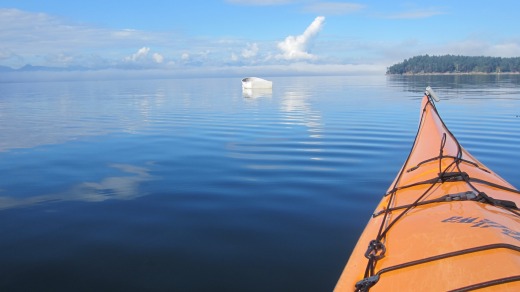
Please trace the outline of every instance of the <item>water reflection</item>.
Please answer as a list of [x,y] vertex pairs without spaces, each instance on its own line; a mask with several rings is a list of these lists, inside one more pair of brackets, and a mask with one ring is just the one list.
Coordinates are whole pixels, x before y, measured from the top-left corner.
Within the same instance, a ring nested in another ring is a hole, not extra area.
[[125,175],[113,176],[109,176],[97,182],[82,182],[61,193],[53,194],[39,195],[30,197],[20,198],[8,196],[0,196],[0,209],[4,209],[27,206],[56,201],[73,201],[96,202],[100,202],[111,199],[127,200],[132,199],[146,195],[146,193],[141,191],[139,187],[144,182],[155,179],[149,173],[149,169],[141,167],[125,164],[114,164],[109,166],[126,174]]
[[286,88],[283,94],[283,99],[281,103],[281,111],[285,114],[284,122],[288,125],[304,125],[308,130],[310,138],[321,138],[322,126],[322,119],[321,114],[319,111],[312,109],[311,103],[309,101],[313,93],[309,89],[309,87],[302,85],[297,85]]
[[[345,253],[352,249],[362,228],[407,155],[414,136],[419,115],[419,101],[412,102],[403,96],[419,96],[427,84],[420,84],[420,92],[404,93],[396,82],[388,89],[385,75],[377,78],[277,78],[270,98],[244,99],[236,80],[171,80],[138,84],[134,81],[97,86],[92,83],[63,95],[54,95],[65,89],[45,89],[43,84],[30,84],[29,94],[42,89],[42,94],[31,98],[19,87],[18,102],[6,100],[1,83],[0,112],[0,142],[9,147],[42,143],[59,143],[61,139],[76,139],[82,135],[108,132],[106,135],[69,143],[1,152],[0,208],[20,207],[0,212],[4,223],[0,244],[5,275],[2,287],[47,287],[50,283],[58,290],[68,291],[79,281],[87,291],[99,287],[148,287],[151,280],[159,290],[172,291],[213,290],[216,282],[232,291],[241,291],[258,284],[257,273],[267,276],[257,291],[330,291],[346,261]],[[475,106],[466,99],[441,103],[454,110],[441,110],[449,125],[468,149],[514,185],[520,185],[518,171],[513,162],[519,160],[520,119],[510,117],[510,113],[518,114],[519,105],[495,100]],[[279,275],[287,275],[292,279],[303,279],[297,283],[279,283]],[[203,274],[212,276],[210,281],[199,281],[202,267]],[[22,143],[5,139],[22,139],[25,134],[32,134]],[[37,136],[36,126],[48,120]],[[55,132],[72,126],[65,135]],[[144,195],[149,195],[134,202],[127,201]],[[121,133],[131,130],[139,135]],[[316,274],[316,266],[325,267]],[[487,110],[495,106],[492,116]],[[35,122],[24,122],[24,116]]]
[[[312,98],[317,96],[321,93],[312,91],[316,88],[313,78],[296,78],[285,77],[276,79],[276,87],[267,91],[263,90],[243,90],[243,96],[247,98],[247,106],[245,110],[248,121],[236,129],[232,140],[226,142],[227,156],[231,158],[246,162],[244,167],[251,170],[269,171],[269,172],[295,168],[294,162],[299,160],[297,169],[316,170],[323,165],[317,166],[315,162],[323,159],[320,155],[324,151],[322,138],[323,128],[322,116],[321,112],[313,108]],[[256,97],[270,97],[268,98],[255,98]]]
[[167,100],[164,88],[144,83],[143,86],[115,82],[73,82],[69,83],[34,83],[23,89],[20,84],[0,84],[0,90],[2,94],[0,101],[0,152],[18,148],[32,148],[42,145],[58,144],[79,139],[83,137],[100,136],[116,132],[137,133],[149,126],[154,115],[165,106]]
[[246,98],[257,98],[266,97],[271,98],[272,96],[272,88],[262,88],[252,89],[244,88],[243,91],[243,97]]
[[459,98],[475,98],[516,99],[520,92],[520,74],[469,74],[465,75],[391,75],[387,76],[387,87],[396,87],[407,92],[423,92],[426,86],[430,86],[436,90],[444,99]]

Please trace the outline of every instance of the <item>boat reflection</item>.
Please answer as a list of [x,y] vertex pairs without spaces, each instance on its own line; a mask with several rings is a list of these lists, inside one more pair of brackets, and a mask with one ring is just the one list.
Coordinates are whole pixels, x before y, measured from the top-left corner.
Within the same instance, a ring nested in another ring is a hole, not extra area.
[[255,98],[266,97],[271,98],[272,96],[272,88],[244,88],[243,91],[243,97],[246,98]]

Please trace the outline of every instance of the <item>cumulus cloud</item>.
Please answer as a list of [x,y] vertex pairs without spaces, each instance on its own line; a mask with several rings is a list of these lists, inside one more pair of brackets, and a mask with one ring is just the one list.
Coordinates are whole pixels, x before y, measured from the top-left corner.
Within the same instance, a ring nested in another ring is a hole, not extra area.
[[194,67],[209,66],[217,64],[223,65],[223,61],[219,61],[225,58],[223,54],[221,57],[220,53],[216,58],[215,55],[220,52],[217,52],[207,49],[204,50],[185,52],[182,53],[180,57],[180,64],[185,65],[189,67],[194,66]]
[[[108,63],[120,62],[125,59],[121,52],[140,45],[145,42],[164,47],[168,46],[175,47],[173,34],[168,32],[148,32],[132,29],[110,29],[82,23],[75,23],[68,20],[44,13],[36,13],[14,9],[0,8],[0,60],[4,66],[20,67],[28,63],[40,66],[64,66],[73,65],[104,66]],[[157,63],[161,60],[160,56],[147,56]],[[66,59],[62,56],[74,57]]]
[[154,53],[152,57],[155,62],[158,63],[163,63],[164,59],[164,58],[161,54],[157,53]]
[[316,57],[309,53],[308,49],[311,42],[316,36],[321,29],[326,18],[322,16],[318,16],[306,29],[303,34],[296,36],[289,36],[282,42],[278,43],[278,47],[283,53],[278,55],[275,57],[279,59],[292,60],[309,59],[313,59]]
[[154,53],[151,57],[148,56],[150,51],[150,47],[142,47],[135,53],[130,56],[125,57],[123,61],[130,62],[137,62],[141,63],[152,62],[159,64],[164,62],[164,58],[162,55],[158,53]]
[[248,44],[246,48],[242,51],[242,57],[247,58],[251,58],[256,56],[259,50],[257,43],[252,43],[254,44]]
[[125,61],[131,61],[135,62],[141,60],[143,60],[147,56],[150,49],[151,48],[146,47],[142,47],[135,53],[125,58]]

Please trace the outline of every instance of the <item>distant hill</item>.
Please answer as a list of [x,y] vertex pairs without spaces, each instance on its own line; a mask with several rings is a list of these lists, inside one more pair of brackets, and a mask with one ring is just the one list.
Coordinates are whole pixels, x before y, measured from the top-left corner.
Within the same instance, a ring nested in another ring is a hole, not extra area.
[[10,67],[4,66],[0,66],[0,72],[9,72],[16,71]]
[[89,70],[89,68],[80,66],[57,67],[41,66],[34,66],[30,64],[26,64],[26,65],[17,69],[14,69],[10,67],[4,66],[0,66],[0,72],[21,72],[42,71],[58,72],[65,71],[84,71]]
[[57,67],[41,66],[35,66],[28,64],[16,70],[17,71],[52,71],[56,72],[65,71],[83,71],[88,70],[88,68],[80,66]]
[[391,66],[387,68],[387,74],[436,74],[481,73],[520,73],[520,57],[505,58],[499,57],[471,56],[450,55],[436,56],[423,55],[413,57]]

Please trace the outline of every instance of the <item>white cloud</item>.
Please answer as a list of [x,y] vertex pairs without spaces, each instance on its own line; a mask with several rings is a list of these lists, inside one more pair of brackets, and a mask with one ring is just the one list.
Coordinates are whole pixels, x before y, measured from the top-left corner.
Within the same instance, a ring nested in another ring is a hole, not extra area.
[[157,53],[154,53],[152,57],[155,62],[158,63],[163,63],[164,59],[164,58],[161,54]]
[[[22,53],[30,52],[31,53],[37,50],[43,50],[51,48],[56,49],[56,48],[67,49],[79,42],[79,46],[86,45],[83,41],[85,37],[93,37],[96,33],[99,38],[103,39],[103,33],[99,30],[95,31],[80,25],[76,26],[68,25],[56,18],[43,13],[35,13],[27,12],[15,9],[0,9],[0,27],[3,27],[0,31],[0,39],[5,47],[10,47]],[[10,38],[12,41],[8,43],[3,41]],[[88,47],[92,48],[92,44]],[[39,45],[35,46],[36,42]]]
[[439,8],[435,7],[430,7],[428,8],[424,8],[411,10],[398,13],[390,14],[384,16],[384,18],[391,19],[420,19],[433,17],[433,16],[445,14],[446,12]]
[[146,47],[141,47],[137,52],[130,56],[125,58],[125,61],[131,61],[136,62],[145,59],[148,54],[148,53],[150,50],[150,48]]
[[364,8],[366,6],[359,4],[355,3],[335,2],[315,2],[311,3],[304,7],[304,11],[319,14],[329,14],[327,15],[333,14],[337,15],[353,13],[358,11]]
[[63,53],[58,53],[54,54],[50,54],[45,57],[45,58],[49,63],[56,64],[59,66],[66,66],[72,64],[75,60],[75,56]]
[[209,49],[205,49],[203,50],[193,50],[189,52],[183,52],[180,57],[180,62],[178,62],[186,67],[199,67],[210,66],[218,64],[223,66],[228,58],[228,55],[224,54],[220,54],[216,56],[214,51]]
[[258,53],[259,49],[257,43],[252,43],[254,44],[248,44],[246,48],[242,51],[242,57],[246,58],[250,58],[255,57]]
[[[140,45],[144,42],[151,43],[157,46],[166,47],[175,47],[175,43],[170,41],[176,37],[173,33],[163,32],[147,32],[130,29],[111,29],[76,23],[43,13],[36,13],[14,9],[0,8],[0,57],[1,65],[20,67],[26,64],[45,66],[89,65],[90,66],[105,65],[125,59],[121,52]],[[155,60],[161,60],[156,55]]]
[[472,56],[484,56],[507,57],[518,57],[520,54],[520,40],[506,40],[495,43],[491,43],[479,38],[469,38],[449,43],[436,45],[428,44],[423,45],[430,45],[432,51],[430,54],[444,55],[445,54],[465,55]]
[[[35,13],[13,9],[0,9],[0,65],[20,68],[27,64],[52,67],[84,67],[94,70],[115,68],[124,69],[170,69],[174,66],[181,71],[189,67],[210,67],[258,65],[273,65],[285,60],[310,60],[316,58],[310,52],[312,41],[323,24],[324,17],[319,17],[299,36],[290,36],[283,42],[264,41],[260,42],[254,39],[242,40],[227,37],[223,38],[193,37],[165,32],[148,32],[132,29],[113,29],[75,23],[44,13]],[[161,47],[162,52],[155,52],[152,47]],[[262,3],[281,4],[280,0]],[[239,48],[239,51],[230,51],[230,47]],[[248,3],[261,3],[253,1]]]
[[157,53],[153,53],[150,57],[149,55],[150,51],[150,47],[142,47],[135,53],[130,56],[125,57],[124,60],[125,62],[142,63],[140,64],[153,63],[160,64],[164,62],[164,58],[161,54]]
[[495,56],[508,57],[515,57],[520,56],[520,44],[518,43],[511,42],[507,42],[505,43],[497,44],[492,46],[489,50],[489,55]]
[[0,61],[3,63],[19,63],[24,60],[23,59],[23,58],[16,54],[11,50],[6,48],[3,48],[1,44],[0,46]]
[[321,29],[326,18],[322,16],[318,16],[306,29],[303,34],[296,36],[289,36],[282,42],[278,43],[278,47],[283,53],[277,56],[278,59],[292,60],[307,59],[313,59],[316,57],[309,53],[308,50],[310,43],[313,39],[318,33]]

